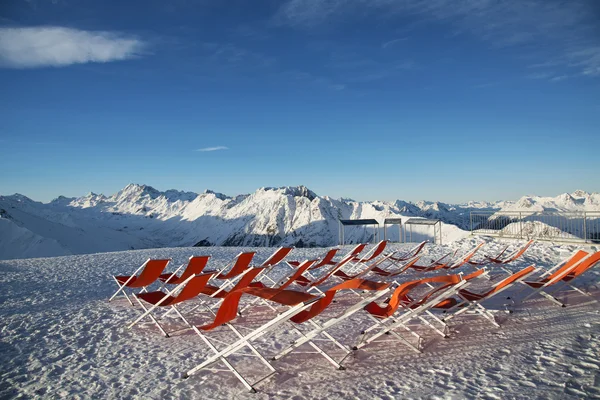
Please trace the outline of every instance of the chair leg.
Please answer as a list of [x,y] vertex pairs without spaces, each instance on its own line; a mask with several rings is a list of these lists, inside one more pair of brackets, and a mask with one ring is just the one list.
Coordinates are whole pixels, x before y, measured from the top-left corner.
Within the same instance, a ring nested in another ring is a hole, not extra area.
[[541,295],[552,302],[562,307],[566,307],[566,305],[556,298],[545,292],[545,291],[542,290],[538,292]]
[[140,318],[139,318],[132,324],[128,327],[130,328],[133,326],[146,315],[152,320],[162,333],[165,337],[169,337],[168,333],[167,333],[157,320],[151,314],[152,307],[150,310],[146,308],[142,302],[137,297],[135,298],[140,305],[144,310],[144,312]]
[[[252,392],[256,392],[253,386],[240,374],[226,358],[225,356],[220,355],[218,350],[199,329],[194,326],[193,328],[205,343],[215,354],[220,356],[215,360],[211,361],[213,362],[207,364],[206,362],[194,369],[194,372],[203,369],[207,366],[218,360],[220,360],[248,390]],[[185,377],[189,376],[190,372],[188,372]]]
[[121,291],[125,297],[132,307],[134,305],[127,295],[125,291],[125,285],[121,285],[117,279],[113,276],[113,278],[119,287],[119,288],[112,296],[108,301],[112,301]]

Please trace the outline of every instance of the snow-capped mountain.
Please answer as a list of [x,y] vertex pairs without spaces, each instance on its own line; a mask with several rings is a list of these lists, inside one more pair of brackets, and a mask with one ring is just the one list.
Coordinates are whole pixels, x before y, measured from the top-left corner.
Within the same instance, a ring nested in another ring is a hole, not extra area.
[[[299,247],[336,245],[338,241],[338,218],[374,218],[380,222],[389,217],[416,217],[439,218],[444,222],[443,233],[446,241],[464,236],[468,227],[469,211],[475,209],[495,211],[514,208],[543,209],[585,209],[600,210],[600,195],[579,191],[554,198],[525,197],[517,202],[471,203],[460,205],[421,201],[414,203],[399,200],[395,202],[363,202],[319,196],[304,186],[259,189],[253,193],[231,197],[208,190],[201,194],[171,190],[162,192],[145,185],[130,184],[111,196],[93,193],[77,198],[68,198],[61,196],[47,204],[34,201],[22,195],[0,196],[0,258],[10,258],[72,254],[172,246],[209,246],[213,245],[238,246],[265,246],[294,245]],[[347,241],[355,242],[372,240],[376,232],[370,228],[347,228],[345,235]],[[398,228],[389,228],[387,237],[398,240]]]
[[553,212],[557,211],[564,212],[600,211],[600,193],[588,193],[582,190],[578,190],[572,193],[564,193],[554,197],[524,196],[516,202],[507,204],[501,207],[501,211],[520,211],[543,212],[541,211]]

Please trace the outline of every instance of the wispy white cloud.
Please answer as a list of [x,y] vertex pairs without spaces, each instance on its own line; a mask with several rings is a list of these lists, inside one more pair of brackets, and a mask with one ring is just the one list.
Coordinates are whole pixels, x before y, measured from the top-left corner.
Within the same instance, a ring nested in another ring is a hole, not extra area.
[[[554,63],[560,67],[585,76],[600,76],[600,32],[597,22],[596,0],[572,0],[568,2],[557,0],[508,0],[502,1],[482,0],[286,0],[280,8],[274,18],[278,24],[301,28],[311,28],[321,25],[329,26],[334,23],[343,23],[369,15],[373,18],[390,19],[409,16],[422,21],[448,24],[455,34],[468,34],[488,42],[497,47],[514,47],[526,54],[531,64]],[[382,46],[389,47],[394,42],[386,42]]]
[[0,66],[10,68],[62,67],[70,65],[96,62],[101,63],[129,59],[143,54],[147,46],[145,42],[137,38],[114,32],[98,31],[88,31],[62,27],[32,27],[10,28],[0,28]]
[[229,148],[225,146],[217,146],[213,147],[209,147],[197,149],[196,151],[201,152],[208,152],[224,150],[228,150]]
[[409,38],[405,37],[401,37],[403,38],[398,38],[385,42],[381,45],[382,49],[385,49],[396,44],[400,42],[406,41]]

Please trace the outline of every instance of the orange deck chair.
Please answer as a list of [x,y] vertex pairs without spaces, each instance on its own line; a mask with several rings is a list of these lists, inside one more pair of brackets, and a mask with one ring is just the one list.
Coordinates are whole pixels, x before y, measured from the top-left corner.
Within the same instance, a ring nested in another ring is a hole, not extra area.
[[386,248],[389,241],[383,240],[378,243],[362,257],[357,256],[353,259],[351,264],[346,267],[350,273],[356,273],[364,264],[376,259],[383,254]]
[[[152,315],[152,312],[158,307],[169,307],[190,327],[192,326],[185,318],[180,311],[176,308],[176,304],[195,298],[202,295],[223,300],[230,292],[248,287],[263,287],[262,284],[252,281],[267,267],[260,267],[247,269],[230,291],[210,285],[209,281],[213,275],[212,273],[203,274],[190,277],[180,284],[173,290],[165,293],[161,290],[150,292],[137,294],[136,298],[138,302],[142,307],[144,311],[136,320],[129,325],[130,329],[148,315],[166,337],[170,336]],[[190,312],[205,304],[202,302],[190,311]],[[150,308],[146,308],[143,302],[150,304]]]
[[[370,319],[374,321],[373,325],[362,331],[358,343],[353,349],[357,350],[366,346],[383,335],[389,334],[407,345],[416,352],[421,352],[422,337],[406,325],[413,319],[417,319],[443,337],[447,337],[445,330],[445,324],[438,317],[431,313],[431,309],[444,300],[453,296],[460,290],[468,286],[472,280],[488,274],[483,268],[465,277],[459,274],[430,277],[403,283],[398,286],[391,297],[382,305],[375,302],[369,304],[364,308],[370,315]],[[413,345],[407,339],[395,332],[396,328],[401,328],[417,338],[417,344]],[[444,327],[443,331],[424,318],[423,314],[430,316]],[[426,289],[426,291],[417,295],[411,295],[416,289]],[[371,331],[379,330],[375,333],[368,335]]]
[[[248,390],[255,391],[254,385],[258,382],[251,383],[236,370],[227,358],[245,348],[249,348],[254,356],[258,356],[270,371],[269,375],[260,379],[258,383],[276,371],[273,367],[258,351],[251,343],[285,323],[292,322],[298,327],[309,320],[313,327],[314,318],[322,313],[332,303],[337,292],[349,289],[374,291],[376,294],[370,298],[361,300],[345,311],[341,316],[327,320],[325,324],[337,318],[346,318],[361,309],[369,302],[382,296],[389,291],[389,284],[357,279],[341,283],[321,294],[317,295],[285,289],[281,290],[270,288],[249,288],[233,291],[226,298],[219,309],[213,322],[202,326],[193,327],[196,332],[215,354],[199,365],[189,370],[184,376],[190,376],[201,370],[206,369],[214,363],[220,361],[240,380]],[[237,335],[240,338],[220,351],[209,338],[207,333],[225,324],[232,330],[232,322],[236,317],[240,299],[244,295],[254,295],[290,308],[246,335]],[[308,343],[320,354],[340,370],[344,368],[324,351],[321,347],[316,345],[313,340],[309,339],[302,343]],[[349,353],[349,349],[333,339],[327,333],[324,337]],[[305,338],[299,330],[294,328],[300,337]]]
[[435,261],[428,265],[423,265],[413,264],[410,268],[420,272],[428,272],[435,271],[441,269],[456,269],[470,262],[472,258],[478,251],[482,247],[484,243],[481,243],[471,250],[467,252],[461,256],[457,256],[457,251],[453,256],[448,259],[448,254],[441,259],[447,259],[447,261],[443,262],[439,259]]
[[447,314],[442,320],[444,323],[457,316],[470,310],[474,310],[478,314],[490,321],[490,322],[497,327],[501,326],[496,321],[492,312],[485,308],[481,303],[491,298],[508,289],[518,282],[519,282],[538,271],[539,270],[533,264],[510,275],[492,286],[488,289],[478,293],[464,289],[459,290],[456,296],[445,300],[435,305],[435,309],[444,309],[444,313]]
[[505,252],[507,248],[505,248],[496,256],[484,256],[484,260],[479,262],[473,261],[469,261],[470,264],[475,265],[483,265],[487,264],[491,262],[497,264],[507,264],[512,262],[516,260],[522,256],[526,251],[534,242],[534,240],[530,240],[519,249],[516,249],[512,254],[511,252],[508,256],[502,257]]
[[[370,298],[357,304],[361,306],[368,312],[367,316],[377,323],[374,327],[361,332],[363,336],[369,331],[382,325],[378,318],[384,319],[388,318],[384,314],[390,316],[394,315],[403,301],[403,295],[409,291],[427,283],[445,283],[442,286],[430,291],[417,302],[412,300],[408,302],[414,309],[410,311],[413,317],[426,310],[426,307],[430,307],[434,304],[434,300],[424,304],[429,298],[433,296],[437,299],[447,294],[450,287],[457,284],[466,285],[466,280],[462,284],[460,276],[456,275],[449,278],[445,277],[428,278],[407,283],[400,286],[395,290],[390,298],[384,302],[385,306],[381,307],[376,303],[377,299]],[[330,319],[325,322],[321,325],[313,323],[314,329],[309,332],[303,333],[301,338],[292,343],[285,349],[272,358],[278,360],[319,335],[327,335],[326,330],[348,318],[348,317],[359,310],[353,307],[339,317]],[[392,335],[405,342],[413,350],[420,352],[420,349],[407,341],[395,332],[391,331]],[[347,351],[347,353],[339,363],[340,363],[351,353],[347,350],[357,350],[357,345],[350,348],[337,346]],[[420,336],[404,326],[407,331],[414,335],[420,340]],[[389,293],[392,289],[392,285],[385,287],[385,293]],[[418,306],[422,306],[420,310],[414,310]],[[347,282],[352,282],[361,281],[355,279]],[[379,286],[384,283],[378,283]],[[372,315],[378,315],[377,318]]]
[[582,294],[587,296],[591,296],[590,294],[572,285],[572,281],[574,280],[599,264],[600,252],[597,252],[580,262],[577,267],[570,273],[565,276],[562,280],[563,284],[558,286],[553,292],[559,292],[563,287],[568,286],[572,289]]
[[144,292],[146,287],[156,282],[171,260],[169,259],[148,259],[131,275],[121,275],[113,276],[113,278],[119,287],[117,291],[110,297],[109,302],[113,300],[121,292],[133,307],[133,303],[125,291],[125,288],[141,288]]
[[[600,263],[600,252],[589,254],[583,251],[579,251],[561,268],[541,280],[531,282],[529,281],[524,281],[525,284],[534,289],[532,293],[523,299],[521,303],[537,293],[552,301],[554,303],[562,307],[566,307],[565,303],[561,301],[551,294],[544,291],[545,288],[563,282],[551,293],[556,293],[567,284],[579,292],[585,295],[590,295],[570,285],[570,282],[583,274]],[[573,264],[573,260],[576,260],[572,266],[568,264]]]
[[190,256],[187,266],[184,271],[181,275],[177,275],[184,266],[184,264],[177,268],[174,272],[170,273],[161,274],[158,279],[165,284],[173,284],[177,285],[184,282],[188,278],[193,275],[198,275],[203,271],[207,264],[211,256]]
[[[321,259],[320,257],[318,262],[311,266],[310,270],[316,269],[328,265],[334,265],[335,263],[333,260],[337,253],[341,249],[335,248],[327,251]],[[285,261],[292,267],[297,268],[301,263],[300,261]]]
[[556,284],[561,281],[567,276],[572,274],[582,260],[589,256],[587,252],[579,250],[568,259],[559,263],[558,265],[550,269],[547,273],[543,274],[535,280],[521,281],[525,285],[524,289],[530,288],[534,290],[528,295],[519,301],[518,304],[521,304],[534,295],[539,294],[554,303],[562,307],[566,307],[564,303],[544,291],[548,287]]

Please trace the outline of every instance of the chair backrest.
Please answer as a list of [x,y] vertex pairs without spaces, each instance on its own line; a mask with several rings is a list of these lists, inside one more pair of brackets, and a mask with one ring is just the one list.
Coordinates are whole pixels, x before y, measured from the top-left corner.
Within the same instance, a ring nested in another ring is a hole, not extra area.
[[487,271],[483,268],[478,268],[480,269],[477,269],[473,272],[469,274],[462,276],[462,279],[468,281],[473,279],[479,277],[485,273]]
[[255,254],[255,252],[246,252],[238,255],[235,263],[229,272],[225,273],[221,273],[215,277],[221,280],[226,279],[230,279],[237,276],[242,273],[247,269],[248,269],[250,265]]
[[169,305],[182,302],[193,298],[199,295],[208,283],[213,274],[209,273],[197,275],[192,278],[186,283],[184,287],[175,298]]
[[380,241],[372,251],[372,253],[368,256],[364,258],[358,260],[358,262],[366,262],[372,260],[382,254],[386,247],[388,242],[387,240],[382,240],[384,241]]
[[[369,303],[365,308],[366,311],[375,316],[382,317],[388,317],[394,314],[397,310],[402,300],[405,299],[410,291],[419,286],[430,283],[442,283],[444,290],[448,285],[453,286],[461,281],[460,275],[443,275],[406,282],[398,286],[386,304],[382,306],[375,302]],[[432,291],[420,299],[419,303],[425,300],[435,292]],[[436,292],[441,288],[439,288],[434,290]]]
[[268,267],[256,267],[248,270],[240,279],[231,290],[230,292],[233,291],[241,289],[249,286],[256,277],[256,276],[267,268]]
[[339,284],[327,290],[323,297],[319,298],[309,309],[302,311],[291,318],[291,321],[299,324],[311,319],[325,310],[332,302],[337,292],[341,290],[348,290],[350,289],[362,291],[380,291],[388,288],[391,284],[382,282],[377,282],[359,278],[355,279],[352,279]]
[[361,243],[357,245],[347,254],[349,255],[356,256],[364,250],[367,245],[366,243]]
[[333,260],[337,253],[340,249],[339,248],[335,248],[328,251],[322,259],[317,263],[311,266],[310,269],[316,269],[326,265],[331,265],[333,262]]
[[503,290],[513,283],[518,281],[535,272],[536,268],[533,264],[529,266],[524,268],[516,272],[499,282],[495,285],[489,291],[482,295],[482,297],[487,297],[500,291]]
[[419,254],[428,242],[429,241],[423,241],[415,247],[408,252],[406,256],[405,254],[405,258],[410,258],[415,256]]
[[192,256],[189,260],[188,264],[185,270],[178,279],[174,281],[168,283],[176,283],[176,284],[184,282],[188,278],[193,275],[197,275],[201,273],[206,266],[211,256]]
[[237,317],[240,299],[245,294],[253,295],[259,297],[284,305],[290,306],[294,306],[303,302],[307,302],[316,299],[317,296],[304,292],[300,292],[291,290],[281,290],[270,288],[265,288],[248,287],[232,291],[224,298],[218,310],[212,323],[201,326],[197,326],[198,329],[208,331],[232,321]]
[[579,262],[583,259],[588,256],[588,253],[582,250],[579,250],[560,268],[555,271],[551,274],[544,278],[543,282],[551,282],[553,284],[562,279],[573,272]]
[[288,278],[286,282],[279,286],[277,289],[282,290],[288,287],[289,286],[300,277],[303,273],[309,269],[315,264],[317,260],[306,260],[300,264],[292,275]]
[[530,246],[534,241],[535,240],[530,240],[529,242],[524,245],[521,249],[512,256],[503,261],[503,263],[507,263],[515,260],[525,253],[525,252]]
[[159,277],[167,266],[171,259],[149,259],[145,264],[144,268],[138,277],[126,286],[133,287],[144,287],[149,285],[155,282]]
[[293,249],[294,248],[285,247],[281,247],[272,254],[261,266],[264,267],[268,267],[273,266],[277,264],[283,260]]
[[310,285],[312,287],[319,285],[329,278],[333,274],[338,271],[355,258],[354,257],[353,255],[349,255],[345,257],[345,258],[341,260],[333,267],[326,273],[318,279],[314,281],[311,282]]
[[470,252],[461,259],[454,264],[450,266],[450,270],[451,269],[457,268],[469,262],[470,260],[478,251],[484,244],[485,243],[481,243],[477,246]]
[[579,276],[588,270],[592,268],[598,263],[600,262],[600,251],[595,253],[580,261],[579,264],[562,280],[571,280]]

